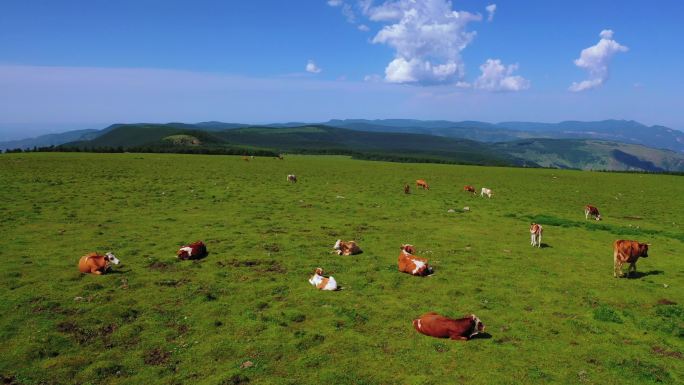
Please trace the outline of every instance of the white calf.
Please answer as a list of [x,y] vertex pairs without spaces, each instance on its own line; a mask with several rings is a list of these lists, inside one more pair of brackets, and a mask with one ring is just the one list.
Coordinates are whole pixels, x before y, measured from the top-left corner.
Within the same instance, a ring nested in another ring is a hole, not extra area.
[[484,186],[481,190],[481,197],[485,196],[485,195],[489,198],[491,198],[492,194],[492,190],[488,188],[484,188]]

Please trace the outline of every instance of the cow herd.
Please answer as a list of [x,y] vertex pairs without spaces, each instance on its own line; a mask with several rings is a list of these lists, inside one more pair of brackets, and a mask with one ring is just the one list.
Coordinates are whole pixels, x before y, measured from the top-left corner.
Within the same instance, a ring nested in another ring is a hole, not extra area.
[[[485,327],[478,317],[472,314],[459,319],[451,319],[430,311],[413,321],[413,326],[418,332],[428,336],[458,340],[467,340],[483,332]],[[613,245],[614,255],[614,277],[623,277],[622,267],[624,263],[629,263],[628,273],[636,272],[636,263],[639,257],[648,258],[648,244],[625,240],[616,240]],[[399,272],[422,277],[433,274],[433,269],[426,258],[415,255],[415,247],[410,244],[401,244],[397,263]],[[81,273],[89,273],[99,275],[106,273],[112,266],[120,263],[119,259],[109,251],[104,256],[97,253],[90,253],[80,258],[78,268]],[[319,290],[330,291],[335,291],[341,289],[334,277],[330,276],[326,277],[322,268],[317,267],[308,282]],[[198,241],[179,248],[176,255],[178,259],[184,260],[204,258],[208,253],[206,245],[202,241]],[[363,252],[355,241],[344,241],[340,239],[336,241],[331,252],[341,256],[347,256],[359,254]],[[534,247],[542,248],[543,226],[537,223],[530,223],[530,244]],[[585,219],[593,218],[598,221],[602,219],[598,209],[590,204],[584,207]],[[430,190],[428,183],[423,179],[417,179],[416,183],[417,189]],[[479,196],[491,198],[493,194],[492,189],[483,187]],[[467,185],[462,190],[476,195],[476,190],[473,186]],[[297,176],[290,173],[287,177],[288,182],[297,183]],[[404,184],[404,193],[409,194],[410,190],[409,184]],[[245,156],[243,160],[250,161]]]

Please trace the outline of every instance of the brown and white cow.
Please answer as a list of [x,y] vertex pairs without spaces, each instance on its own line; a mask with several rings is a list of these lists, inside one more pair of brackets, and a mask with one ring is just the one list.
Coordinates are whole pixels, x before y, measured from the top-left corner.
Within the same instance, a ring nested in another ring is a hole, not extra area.
[[347,241],[337,240],[333,247],[333,253],[337,253],[339,255],[345,255],[345,256],[358,254],[362,253],[362,251],[355,241]]
[[629,275],[632,271],[636,273],[636,263],[639,257],[643,258],[647,258],[649,245],[645,243],[639,243],[638,241],[626,240],[616,240],[613,245],[614,253],[614,277],[623,277],[622,267],[625,262],[630,264],[628,271]]
[[315,271],[313,276],[309,280],[310,284],[311,284],[320,290],[333,291],[337,290],[338,288],[336,281],[333,276],[327,277],[323,277],[323,269],[319,267]]
[[431,266],[428,265],[428,259],[414,255],[415,249],[411,244],[405,244],[400,247],[401,251],[398,260],[399,271],[416,276],[424,276],[432,274],[433,270]]
[[601,220],[601,216],[598,209],[594,206],[590,205],[586,205],[584,209],[585,215],[585,219],[589,219],[589,216],[593,217],[597,221]]
[[409,184],[405,184],[404,189],[404,193],[406,194],[410,194],[410,188]]
[[426,181],[422,179],[418,179],[417,181],[416,179],[416,187],[419,187],[424,189],[425,190],[429,190],[429,186]]
[[449,338],[453,340],[468,340],[480,333],[484,332],[485,327],[478,317],[472,314],[460,319],[453,319],[445,317],[434,312],[430,312],[423,315],[417,319],[413,319],[413,326],[419,332],[425,335],[440,338]]
[[465,192],[469,192],[475,194],[476,194],[476,191],[474,187],[470,185],[465,185],[463,189]]
[[482,187],[480,196],[482,197],[486,195],[490,199],[493,193],[491,189]]
[[287,181],[292,183],[296,183],[297,181],[297,176],[293,174],[289,174],[288,176],[287,174]]
[[80,258],[78,266],[80,273],[90,273],[100,275],[104,273],[110,269],[111,264],[117,265],[121,262],[110,252],[106,253],[105,255],[101,255],[97,253],[93,252],[85,255]]
[[202,241],[197,241],[188,245],[185,245],[180,248],[177,253],[177,257],[182,260],[195,259],[203,258],[208,254],[206,246]]
[[540,248],[541,248],[541,242],[542,238],[543,228],[542,226],[536,223],[531,223],[530,227],[531,243],[532,247],[536,246]]

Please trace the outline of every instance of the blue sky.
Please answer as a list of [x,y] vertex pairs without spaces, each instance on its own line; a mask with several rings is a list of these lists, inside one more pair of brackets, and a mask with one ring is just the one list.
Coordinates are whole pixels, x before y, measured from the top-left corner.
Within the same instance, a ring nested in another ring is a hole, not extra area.
[[106,0],[61,1],[7,0],[0,3],[0,140],[79,128],[100,128],[114,122],[223,121],[259,123],[282,121],[322,121],[333,118],[403,118],[500,121],[517,120],[554,122],[563,120],[630,119],[684,129],[683,77],[680,70],[684,57],[684,1],[544,1],[348,0],[246,1]]

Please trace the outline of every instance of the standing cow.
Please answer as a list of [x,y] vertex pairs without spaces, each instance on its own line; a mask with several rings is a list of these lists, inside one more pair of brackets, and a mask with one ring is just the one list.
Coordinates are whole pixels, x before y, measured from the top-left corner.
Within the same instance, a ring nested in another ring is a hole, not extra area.
[[424,276],[432,274],[433,270],[428,264],[428,260],[424,258],[414,255],[415,249],[411,244],[405,244],[400,247],[401,251],[398,260],[399,271],[416,276]]
[[540,248],[541,248],[541,242],[542,238],[543,228],[541,225],[535,223],[531,223],[530,230],[531,240],[531,244],[533,247],[536,246]]
[[417,181],[416,179],[416,187],[419,187],[425,190],[429,190],[429,186],[426,181],[422,179],[418,179]]
[[482,187],[484,188],[481,189],[481,197],[485,196],[485,195],[489,198],[491,198],[492,194],[493,194],[491,189]]
[[445,317],[434,312],[430,312],[423,315],[417,319],[413,319],[413,326],[419,332],[425,335],[440,338],[449,338],[453,340],[468,340],[480,333],[484,332],[485,327],[478,317],[472,314],[460,319],[453,319]]
[[101,255],[93,252],[83,256],[80,258],[78,266],[80,273],[90,273],[100,275],[106,272],[111,268],[111,264],[117,265],[121,262],[110,252],[106,253],[105,255]]
[[293,183],[297,183],[297,176],[293,174],[289,174],[288,176],[287,174],[287,181]]
[[636,263],[639,257],[644,258],[648,258],[648,244],[630,240],[616,240],[613,245],[614,253],[614,277],[623,277],[622,267],[625,262],[630,264],[628,271],[628,275],[632,273],[632,271],[636,273]]
[[177,257],[182,260],[195,259],[203,258],[208,254],[206,246],[202,241],[197,241],[188,245],[185,245],[180,248],[177,253]]
[[585,219],[587,219],[591,216],[592,217],[597,221],[601,220],[601,216],[597,207],[590,205],[586,205],[584,209],[585,215]]

